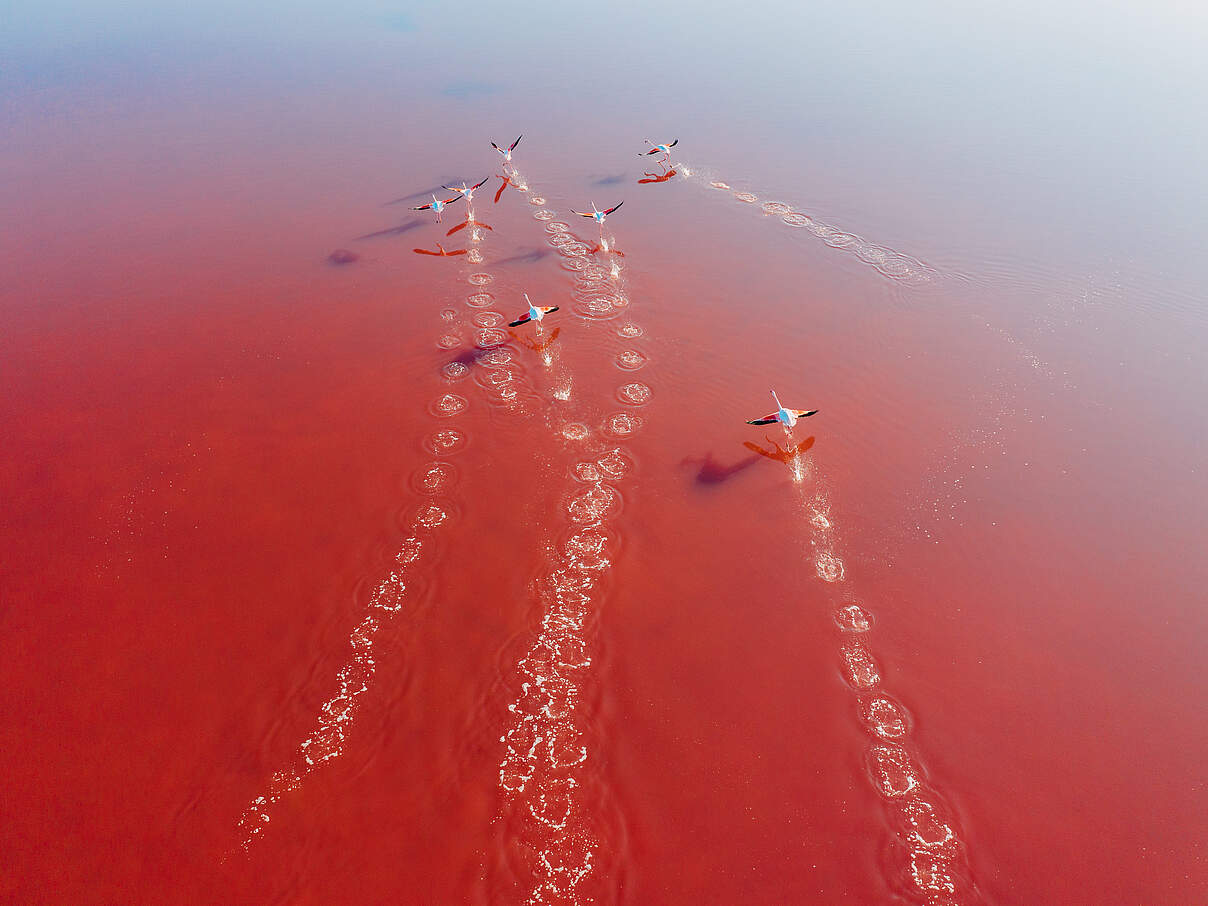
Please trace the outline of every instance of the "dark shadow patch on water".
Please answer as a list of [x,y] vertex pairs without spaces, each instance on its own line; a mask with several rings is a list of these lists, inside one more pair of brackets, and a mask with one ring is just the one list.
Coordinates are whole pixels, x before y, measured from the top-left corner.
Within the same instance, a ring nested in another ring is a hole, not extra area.
[[552,254],[552,250],[541,248],[533,248],[533,249],[512,255],[498,261],[494,262],[494,266],[500,266],[508,264],[523,263],[535,263]]

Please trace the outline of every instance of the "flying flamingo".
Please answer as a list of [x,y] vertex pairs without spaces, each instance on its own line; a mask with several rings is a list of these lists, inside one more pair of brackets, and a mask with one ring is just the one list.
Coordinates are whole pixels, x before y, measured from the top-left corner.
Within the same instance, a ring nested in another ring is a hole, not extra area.
[[467,198],[468,203],[472,203],[475,191],[486,183],[490,177],[489,176],[473,186],[469,186],[463,181],[462,187],[441,185],[446,190],[459,193],[459,196]]
[[663,162],[669,162],[671,152],[669,150],[678,144],[678,138],[669,144],[657,144],[647,140],[643,140],[652,146],[651,150],[639,154],[638,156],[647,156],[661,153],[664,155]]
[[798,420],[815,414],[820,410],[810,410],[788,409],[781,404],[774,390],[771,390],[772,395],[777,407],[777,411],[758,419],[746,422],[752,425],[766,425],[778,422],[784,426],[786,431],[791,430],[796,424]]
[[504,163],[509,163],[511,160],[512,153],[520,141],[523,136],[521,134],[506,150],[497,145],[492,140],[491,144],[493,148],[503,155]]
[[412,207],[412,210],[421,211],[430,209],[434,211],[436,215],[436,222],[441,222],[442,218],[442,213],[445,207],[461,198],[460,194],[441,201],[433,194],[433,201],[428,204]]
[[623,203],[623,201],[611,208],[601,211],[597,209],[593,201],[592,206],[592,212],[588,213],[571,210],[571,213],[588,218],[594,219],[602,227],[604,223],[606,216],[619,209]]
[[558,306],[534,306],[526,293],[524,293],[525,299],[529,306],[527,313],[516,320],[509,323],[508,327],[517,327],[530,321],[534,321],[540,323],[547,314],[560,310]]

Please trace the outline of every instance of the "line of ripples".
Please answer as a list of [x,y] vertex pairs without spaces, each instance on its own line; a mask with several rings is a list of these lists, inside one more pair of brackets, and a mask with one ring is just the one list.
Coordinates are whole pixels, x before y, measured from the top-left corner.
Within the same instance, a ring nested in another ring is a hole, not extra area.
[[[806,230],[831,247],[849,252],[890,280],[907,286],[918,286],[931,283],[940,275],[934,268],[912,256],[871,242],[857,234],[841,230],[799,210],[784,201],[765,201],[759,206],[766,215],[778,217],[787,226]],[[680,174],[700,185],[728,193],[741,204],[755,206],[761,199],[751,192],[733,190],[730,184],[703,174],[696,168],[683,167]]]
[[908,741],[914,722],[908,709],[883,689],[884,675],[866,640],[875,625],[874,614],[852,596],[846,584],[847,570],[836,549],[836,528],[827,494],[818,486],[812,453],[797,453],[790,462],[793,478],[799,487],[809,536],[811,565],[819,579],[833,586],[839,602],[831,613],[840,637],[838,649],[840,671],[856,698],[859,719],[871,738],[864,763],[869,781],[883,798],[896,843],[888,855],[887,880],[912,902],[929,906],[952,906],[979,901],[979,894],[970,872],[967,854],[954,812],[928,783],[921,763]]

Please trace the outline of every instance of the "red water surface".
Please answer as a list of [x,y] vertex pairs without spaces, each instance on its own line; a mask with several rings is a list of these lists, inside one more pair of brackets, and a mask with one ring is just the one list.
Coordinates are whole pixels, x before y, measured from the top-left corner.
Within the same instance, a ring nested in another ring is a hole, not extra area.
[[[710,102],[684,82],[652,87],[616,63],[609,92],[576,76],[575,58],[514,28],[486,59],[412,63],[406,74],[447,73],[436,93],[394,74],[397,52],[432,53],[421,28],[368,42],[292,34],[261,62],[228,48],[149,89],[134,67],[89,84],[10,92],[2,201],[16,216],[3,244],[3,608],[0,612],[3,898],[15,902],[1192,903],[1208,898],[1203,841],[1205,496],[1199,355],[1206,325],[1182,278],[1158,276],[1164,248],[1100,270],[1084,245],[1042,249],[1027,217],[984,228],[1018,240],[983,255],[965,231],[980,215],[965,197],[880,181],[819,138],[809,172],[772,126],[720,91]],[[478,190],[473,225],[460,201],[437,223],[407,209],[444,184],[501,172],[492,148],[525,129],[513,171]],[[643,134],[672,97],[682,102],[674,176],[638,160]],[[792,433],[744,424],[769,410],[769,386],[789,405],[821,410]],[[768,142],[712,135],[707,110],[716,101]],[[879,695],[900,707],[903,732],[880,737],[862,715]],[[543,324],[483,337],[524,310],[523,294],[560,309]],[[950,838],[911,836],[922,802],[938,809]],[[533,52],[502,85],[481,73],[524,46]],[[568,212],[626,201],[602,232]],[[935,213],[911,236],[902,217],[923,201]],[[342,675],[360,690],[331,727]],[[851,601],[868,613],[869,628],[836,622]],[[434,454],[433,433],[453,429],[465,444]],[[604,141],[597,125],[648,110]],[[441,488],[424,487],[432,462],[445,463]],[[355,632],[371,624],[372,668]],[[517,125],[520,87],[530,91],[527,123]]]

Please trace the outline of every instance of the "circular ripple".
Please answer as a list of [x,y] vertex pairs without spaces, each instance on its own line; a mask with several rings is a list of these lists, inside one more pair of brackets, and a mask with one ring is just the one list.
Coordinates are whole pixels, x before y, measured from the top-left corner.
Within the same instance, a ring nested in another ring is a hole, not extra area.
[[643,367],[648,361],[647,356],[639,351],[635,350],[625,350],[617,355],[616,360],[617,367],[629,371],[634,371]]
[[878,667],[871,654],[866,647],[858,643],[843,646],[841,652],[845,674],[849,683],[857,689],[870,689],[880,684],[880,676]]
[[475,344],[480,348],[485,349],[497,346],[507,342],[509,337],[506,331],[498,328],[486,328],[477,332],[475,339]]
[[470,249],[467,254],[467,261],[471,263],[482,263],[483,259],[482,253],[477,249]]
[[476,372],[476,382],[488,389],[500,392],[509,387],[520,377],[520,371],[516,366],[509,364],[502,365],[491,365],[479,368]]
[[581,275],[581,279],[586,280],[607,280],[611,275],[609,269],[601,265],[593,264],[585,268]]
[[533,215],[534,218],[539,220],[546,221],[552,220],[556,216],[554,212],[547,209],[542,209],[537,211]]
[[834,583],[843,579],[845,572],[842,560],[828,552],[823,552],[818,555],[816,562],[816,570],[818,577],[827,582]]
[[437,343],[438,348],[447,349],[453,349],[460,345],[461,341],[456,335],[446,334],[438,338]]
[[429,412],[438,417],[452,417],[464,411],[468,403],[464,397],[451,393],[446,393],[439,397],[429,405]]
[[585,256],[591,251],[591,247],[577,240],[569,243],[563,244],[559,250],[561,254],[569,256]]
[[633,462],[617,448],[598,458],[596,464],[599,471],[609,478],[618,479],[627,474],[633,467]]
[[468,443],[468,438],[465,433],[456,429],[444,429],[428,435],[424,440],[423,445],[430,452],[437,455],[449,455],[464,449]]
[[550,222],[546,224],[546,231],[552,233],[557,232],[565,232],[569,231],[570,227],[568,223],[557,221]]
[[889,744],[874,744],[868,752],[868,766],[875,788],[885,796],[891,798],[901,798],[918,789],[921,783],[920,773],[904,748]]
[[617,334],[624,338],[635,338],[640,337],[644,334],[644,330],[639,325],[631,323],[627,323],[620,325],[617,329]]
[[546,199],[540,196],[534,195],[529,200],[529,204],[540,207],[546,203]]
[[449,380],[459,380],[467,376],[470,370],[467,365],[459,361],[453,361],[443,366],[441,372],[444,377]]
[[763,203],[762,208],[766,213],[773,215],[778,215],[782,216],[791,212],[791,207],[785,203],[774,201]]
[[455,515],[455,509],[451,501],[441,500],[435,500],[417,507],[412,516],[412,524],[415,530],[426,530],[430,531],[448,522]]
[[473,318],[473,322],[477,327],[487,328],[496,327],[502,324],[504,320],[503,316],[497,312],[491,311],[477,313]]
[[878,695],[860,703],[860,716],[868,728],[876,735],[888,739],[897,739],[906,736],[910,729],[911,723],[909,714],[904,707],[887,696]]
[[865,632],[872,628],[872,616],[858,604],[853,602],[842,606],[834,613],[834,618],[838,626],[846,632]]
[[468,282],[474,285],[481,286],[488,285],[494,281],[493,275],[486,273],[473,273],[468,278]]
[[572,521],[580,524],[597,521],[619,506],[621,501],[621,496],[616,490],[608,486],[599,484],[574,496],[567,504],[567,511]]
[[723,182],[718,181],[714,181],[710,183],[711,187],[721,190],[729,190],[730,186]]
[[452,464],[441,462],[431,462],[419,467],[411,476],[411,485],[416,492],[424,494],[439,494],[456,484],[457,476],[457,470]]
[[473,307],[483,308],[493,305],[495,301],[495,297],[492,293],[484,291],[472,294],[467,297],[467,304]]
[[578,242],[569,232],[555,232],[548,235],[546,240],[548,244],[554,247],[560,247],[564,245]]
[[812,223],[812,219],[807,215],[793,212],[785,215],[782,219],[785,224],[795,227],[804,227],[808,226]]
[[607,416],[603,425],[603,430],[608,434],[615,437],[625,437],[630,436],[642,427],[643,421],[641,417],[630,413],[619,412]]
[[733,197],[737,200],[744,203],[754,203],[759,199],[754,194],[747,192],[735,192]]
[[580,481],[591,483],[601,480],[602,474],[594,462],[580,462],[574,467],[573,472],[575,478]]
[[561,262],[561,266],[566,269],[572,271],[580,271],[588,266],[587,261],[582,257],[567,257]]
[[451,321],[455,320],[457,313],[454,309],[443,309],[440,313],[440,317],[446,321]]
[[616,317],[623,308],[628,304],[626,300],[618,294],[610,291],[575,291],[574,296],[574,310],[582,317],[594,320],[603,320]]
[[860,241],[858,237],[852,234],[837,230],[833,230],[825,239],[826,243],[831,246],[837,248],[849,248],[857,245]]
[[513,361],[514,356],[510,350],[503,348],[494,348],[482,355],[480,359],[485,365],[502,365]]
[[589,429],[585,425],[575,422],[565,424],[560,431],[568,440],[581,440],[587,437],[589,433]]
[[633,382],[622,386],[617,391],[617,398],[622,402],[631,405],[643,405],[649,401],[652,395],[651,389],[646,385],[640,382]]

